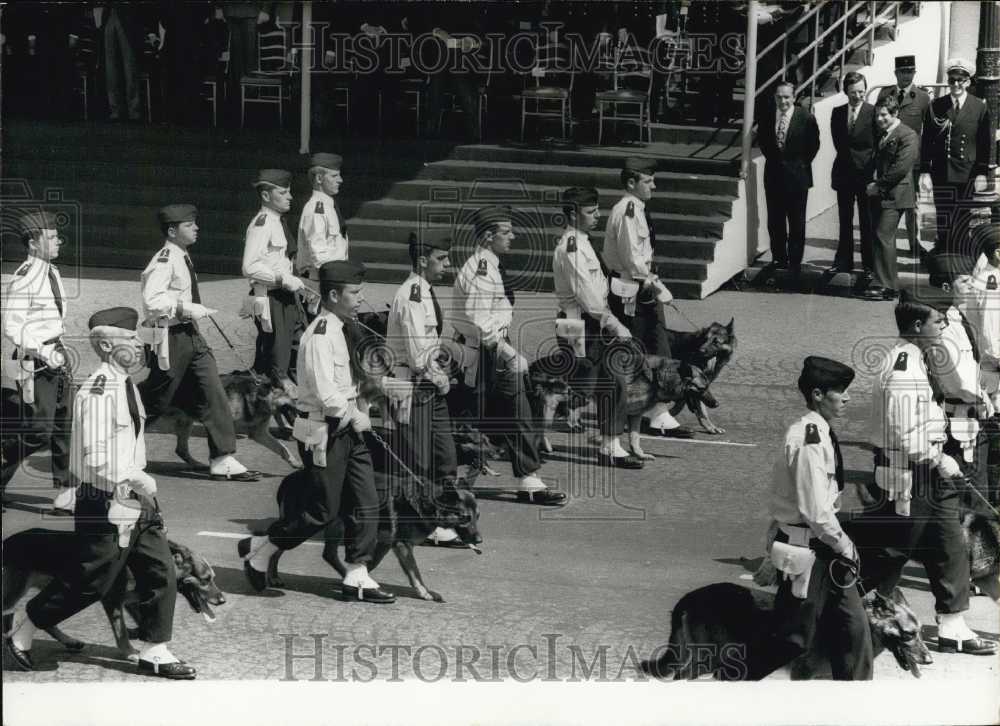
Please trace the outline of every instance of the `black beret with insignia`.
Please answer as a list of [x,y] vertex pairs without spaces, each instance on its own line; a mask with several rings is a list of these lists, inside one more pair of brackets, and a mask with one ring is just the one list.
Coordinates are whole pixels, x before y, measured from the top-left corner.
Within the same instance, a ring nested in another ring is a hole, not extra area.
[[287,188],[291,185],[292,175],[289,171],[281,169],[261,169],[256,180],[252,185],[258,188],[262,186],[266,188],[274,187],[275,188]]
[[319,152],[312,155],[310,161],[310,167],[321,167],[332,170],[337,170],[341,169],[343,159],[339,154]]
[[411,232],[408,239],[408,243],[410,247],[426,247],[446,251],[450,251],[454,237],[449,229],[434,230],[422,228],[417,231]]
[[974,250],[976,254],[984,254],[988,257],[992,256],[1000,245],[1000,223],[991,223],[977,226],[971,233],[974,244]]
[[36,210],[22,215],[19,221],[22,234],[26,236],[30,235],[32,236],[44,230],[53,230],[57,229],[57,219],[55,214],[42,210]]
[[561,201],[563,206],[570,206],[574,205],[580,207],[594,206],[598,204],[599,195],[596,189],[589,187],[570,187],[563,191]]
[[512,220],[513,212],[510,206],[504,205],[493,205],[478,209],[474,214],[472,219],[475,235],[477,239],[481,238],[484,234],[490,231],[497,225],[504,222],[510,223]]
[[929,254],[926,262],[929,272],[929,282],[932,286],[939,287],[946,283],[951,283],[957,276],[972,276],[974,265],[973,259],[963,254],[947,253]]
[[135,331],[139,318],[139,314],[134,308],[128,307],[115,307],[95,312],[88,320],[88,329],[93,329],[100,326],[109,326],[131,331]]
[[362,284],[366,270],[363,264],[347,260],[339,260],[325,263],[319,267],[319,282],[324,283],[353,284]]
[[851,367],[834,360],[818,356],[807,356],[804,361],[798,384],[800,390],[807,392],[815,388],[823,390],[837,389],[842,390],[846,389],[854,379],[855,373]]
[[158,220],[161,225],[177,224],[196,221],[197,217],[197,209],[194,205],[186,204],[173,204],[162,207],[158,211]]
[[624,166],[624,170],[630,172],[637,172],[642,174],[651,175],[655,174],[657,164],[655,160],[635,157],[627,159]]

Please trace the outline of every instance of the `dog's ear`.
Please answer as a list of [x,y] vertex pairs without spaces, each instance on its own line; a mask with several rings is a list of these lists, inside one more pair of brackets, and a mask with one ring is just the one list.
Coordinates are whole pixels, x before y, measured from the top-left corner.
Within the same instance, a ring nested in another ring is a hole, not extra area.
[[734,329],[734,317],[732,317],[728,324],[726,326],[727,332],[732,333]]

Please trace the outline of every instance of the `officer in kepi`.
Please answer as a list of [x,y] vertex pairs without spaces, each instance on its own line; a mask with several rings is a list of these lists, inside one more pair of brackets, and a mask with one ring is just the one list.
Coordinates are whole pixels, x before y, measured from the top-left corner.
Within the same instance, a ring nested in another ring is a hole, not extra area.
[[69,464],[72,373],[62,339],[65,334],[66,298],[60,274],[53,262],[58,256],[62,240],[58,235],[56,215],[38,209],[21,217],[20,228],[28,259],[15,271],[3,301],[2,323],[4,344],[3,387],[17,392],[20,427],[31,432],[21,440],[11,436],[12,443],[3,450],[4,463],[0,485],[5,487],[26,455],[35,450],[49,446],[51,450],[53,484],[57,491],[51,514],[67,516],[73,513],[75,487],[70,482]]
[[138,658],[137,673],[172,679],[195,679],[196,669],[176,657],[169,649],[177,591],[175,568],[155,500],[156,481],[145,472],[146,458],[144,439],[145,413],[130,374],[144,366],[144,351],[135,331],[139,316],[135,309],[118,307],[97,312],[89,319],[90,343],[102,363],[78,390],[74,404],[71,453],[71,473],[80,484],[75,501],[75,550],[79,556],[20,611],[15,613],[10,636],[4,640],[8,658],[21,670],[34,670],[30,652],[35,631],[55,626],[107,595],[112,589],[125,587],[125,565],[135,578],[142,644]]
[[247,469],[233,455],[236,450],[235,430],[226,393],[219,376],[214,355],[199,330],[198,323],[217,311],[202,305],[196,272],[187,250],[198,238],[197,209],[193,205],[177,204],[160,208],[158,216],[165,245],[151,260],[141,275],[144,323],[139,328],[140,336],[149,347],[147,355],[150,374],[140,387],[150,420],[154,419],[175,401],[195,401],[192,416],[202,422],[207,432],[210,459],[209,472],[212,479],[250,482],[259,480],[259,473]]
[[312,193],[301,214],[298,230],[298,245],[294,269],[303,277],[315,279],[319,267],[326,262],[348,259],[348,240],[346,226],[340,214],[336,199],[343,183],[341,155],[328,153],[317,153],[312,155],[308,172]]
[[280,550],[292,550],[322,530],[337,517],[343,518],[346,528],[345,551],[346,572],[341,589],[348,600],[375,603],[394,603],[395,595],[382,590],[368,572],[368,564],[372,562],[378,538],[379,496],[375,486],[372,459],[363,435],[372,429],[367,402],[358,396],[359,382],[352,371],[351,355],[345,335],[344,325],[355,319],[363,299],[362,284],[366,268],[350,261],[333,261],[320,266],[319,277],[322,309],[302,335],[298,358],[299,383],[298,416],[293,430],[308,479],[308,489],[281,495],[280,517],[268,527],[267,534],[242,539],[236,548],[244,563],[244,572],[252,588],[261,592],[268,586],[267,571],[270,558]]
[[828,644],[834,680],[872,680],[873,655],[868,618],[855,583],[859,569],[859,558],[852,539],[845,533],[837,516],[844,479],[844,467],[838,439],[832,425],[842,417],[850,398],[846,391],[855,376],[853,369],[837,361],[812,355],[806,358],[797,384],[809,411],[790,426],[785,435],[783,448],[775,463],[771,490],[772,539],[769,549],[771,561],[782,574],[775,602],[773,632],[765,632],[748,647],[748,680],[759,680],[809,649],[817,637]]

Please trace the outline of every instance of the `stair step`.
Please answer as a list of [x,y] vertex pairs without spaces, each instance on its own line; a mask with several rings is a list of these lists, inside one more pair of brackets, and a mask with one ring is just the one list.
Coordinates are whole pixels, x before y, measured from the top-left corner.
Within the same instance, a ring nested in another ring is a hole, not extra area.
[[729,148],[721,144],[708,146],[696,144],[649,147],[580,147],[569,150],[490,145],[460,146],[453,151],[452,158],[486,163],[505,162],[513,163],[552,164],[571,166],[593,166],[611,168],[621,168],[625,159],[636,156],[655,158],[662,166],[669,165],[671,171],[717,174],[735,176],[738,172],[739,145]]
[[683,145],[720,145],[728,147],[733,146],[739,149],[740,141],[740,133],[739,129],[721,128],[706,126],[685,126],[666,124],[650,124],[653,142]]

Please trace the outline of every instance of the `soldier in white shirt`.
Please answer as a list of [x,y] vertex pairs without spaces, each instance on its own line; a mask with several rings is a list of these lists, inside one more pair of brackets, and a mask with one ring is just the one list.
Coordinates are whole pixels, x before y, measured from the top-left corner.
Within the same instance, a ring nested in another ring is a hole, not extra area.
[[164,237],[164,246],[150,261],[141,276],[144,321],[139,334],[149,346],[148,359],[150,374],[140,387],[150,419],[154,419],[176,400],[194,402],[194,410],[188,412],[205,426],[210,454],[209,472],[212,479],[250,482],[258,480],[259,473],[249,470],[235,459],[236,441],[234,425],[227,396],[220,380],[214,355],[199,330],[197,321],[217,312],[202,305],[197,276],[187,249],[198,241],[197,210],[193,205],[170,205],[159,209],[158,217]]
[[341,155],[328,153],[317,153],[312,155],[308,172],[313,192],[303,209],[298,226],[298,245],[294,269],[305,278],[315,278],[316,270],[325,262],[348,259],[348,239],[346,226],[338,208],[336,197],[343,182]]
[[500,256],[508,251],[514,238],[511,207],[491,206],[477,210],[473,220],[476,247],[457,275],[454,285],[453,324],[456,342],[461,346],[462,364],[466,384],[479,392],[479,417],[482,428],[503,438],[512,463],[513,474],[518,481],[517,500],[548,505],[562,505],[566,499],[565,493],[550,490],[537,474],[541,464],[539,453],[540,431],[526,396],[527,362],[510,343],[509,331],[512,321],[514,291],[506,277]]
[[598,464],[630,469],[643,468],[638,421],[633,421],[629,439],[639,450],[626,451],[619,440],[627,422],[627,380],[605,363],[605,356],[613,351],[616,340],[627,340],[631,338],[630,330],[608,308],[608,282],[601,268],[601,262],[589,239],[588,232],[595,228],[599,219],[599,196],[596,189],[575,187],[564,190],[562,197],[563,211],[568,224],[556,246],[553,257],[554,288],[560,310],[557,320],[557,338],[562,354],[573,361],[568,382],[582,392],[593,391],[597,402],[599,427],[602,438],[598,454]]
[[100,599],[113,588],[124,586],[125,565],[135,577],[142,639],[137,668],[139,674],[186,680],[195,678],[196,670],[169,652],[177,590],[174,563],[154,498],[157,491],[156,482],[145,472],[146,456],[144,441],[145,413],[130,374],[142,369],[144,357],[142,345],[135,331],[139,313],[131,308],[113,308],[95,313],[89,320],[90,342],[102,363],[83,384],[76,395],[73,418],[71,468],[74,479],[80,483],[75,503],[75,536],[79,557],[62,576],[57,577],[26,605],[25,612],[16,614],[10,640],[5,638],[6,650],[21,670],[33,670],[30,650],[35,629],[52,628]]
[[319,278],[322,309],[302,335],[298,357],[299,384],[298,417],[293,431],[309,480],[309,490],[283,500],[279,518],[269,526],[267,534],[240,540],[237,550],[244,563],[244,572],[253,589],[260,592],[268,586],[267,573],[269,560],[276,552],[293,549],[325,528],[328,523],[339,516],[346,524],[346,571],[342,590],[348,599],[382,604],[395,602],[395,596],[381,589],[368,572],[368,563],[373,562],[378,534],[379,495],[375,486],[372,458],[362,434],[372,429],[367,403],[357,395],[359,382],[352,373],[351,354],[345,335],[345,324],[355,319],[363,299],[362,286],[365,269],[361,264],[336,260],[320,266]]
[[72,514],[74,486],[70,483],[69,464],[72,373],[62,339],[65,333],[66,297],[59,271],[51,261],[57,258],[63,241],[58,235],[56,215],[40,210],[22,216],[20,222],[22,239],[27,249],[27,259],[15,272],[3,299],[3,386],[17,391],[20,402],[20,427],[32,431],[31,437],[12,437],[13,444],[4,451],[5,464],[0,484],[4,488],[26,454],[43,447],[51,447],[53,483],[57,491],[51,514],[67,516]]
[[[969,608],[970,566],[959,518],[959,507],[964,488],[962,467],[943,449],[947,439],[947,417],[938,402],[944,400],[929,377],[925,358],[932,358],[940,345],[941,331],[948,325],[946,317],[904,289],[894,313],[901,339],[888,353],[873,388],[870,440],[875,449],[875,482],[868,489],[881,506],[871,513],[877,518],[866,541],[859,541],[867,571],[886,569],[886,576],[876,578],[883,594],[890,592],[899,580],[908,558],[924,563],[937,611],[939,651],[986,655],[996,653],[996,643],[980,637],[967,626],[963,613]],[[881,548],[892,547],[892,553]]]
[[292,197],[290,191],[291,173],[277,169],[262,169],[254,186],[261,203],[261,208],[247,227],[242,267],[242,272],[251,284],[252,315],[258,332],[253,369],[294,396],[295,390],[289,373],[294,337],[303,323],[304,311],[297,295],[306,294],[302,280],[293,274],[291,257],[296,241],[292,236],[283,215],[289,211]]

